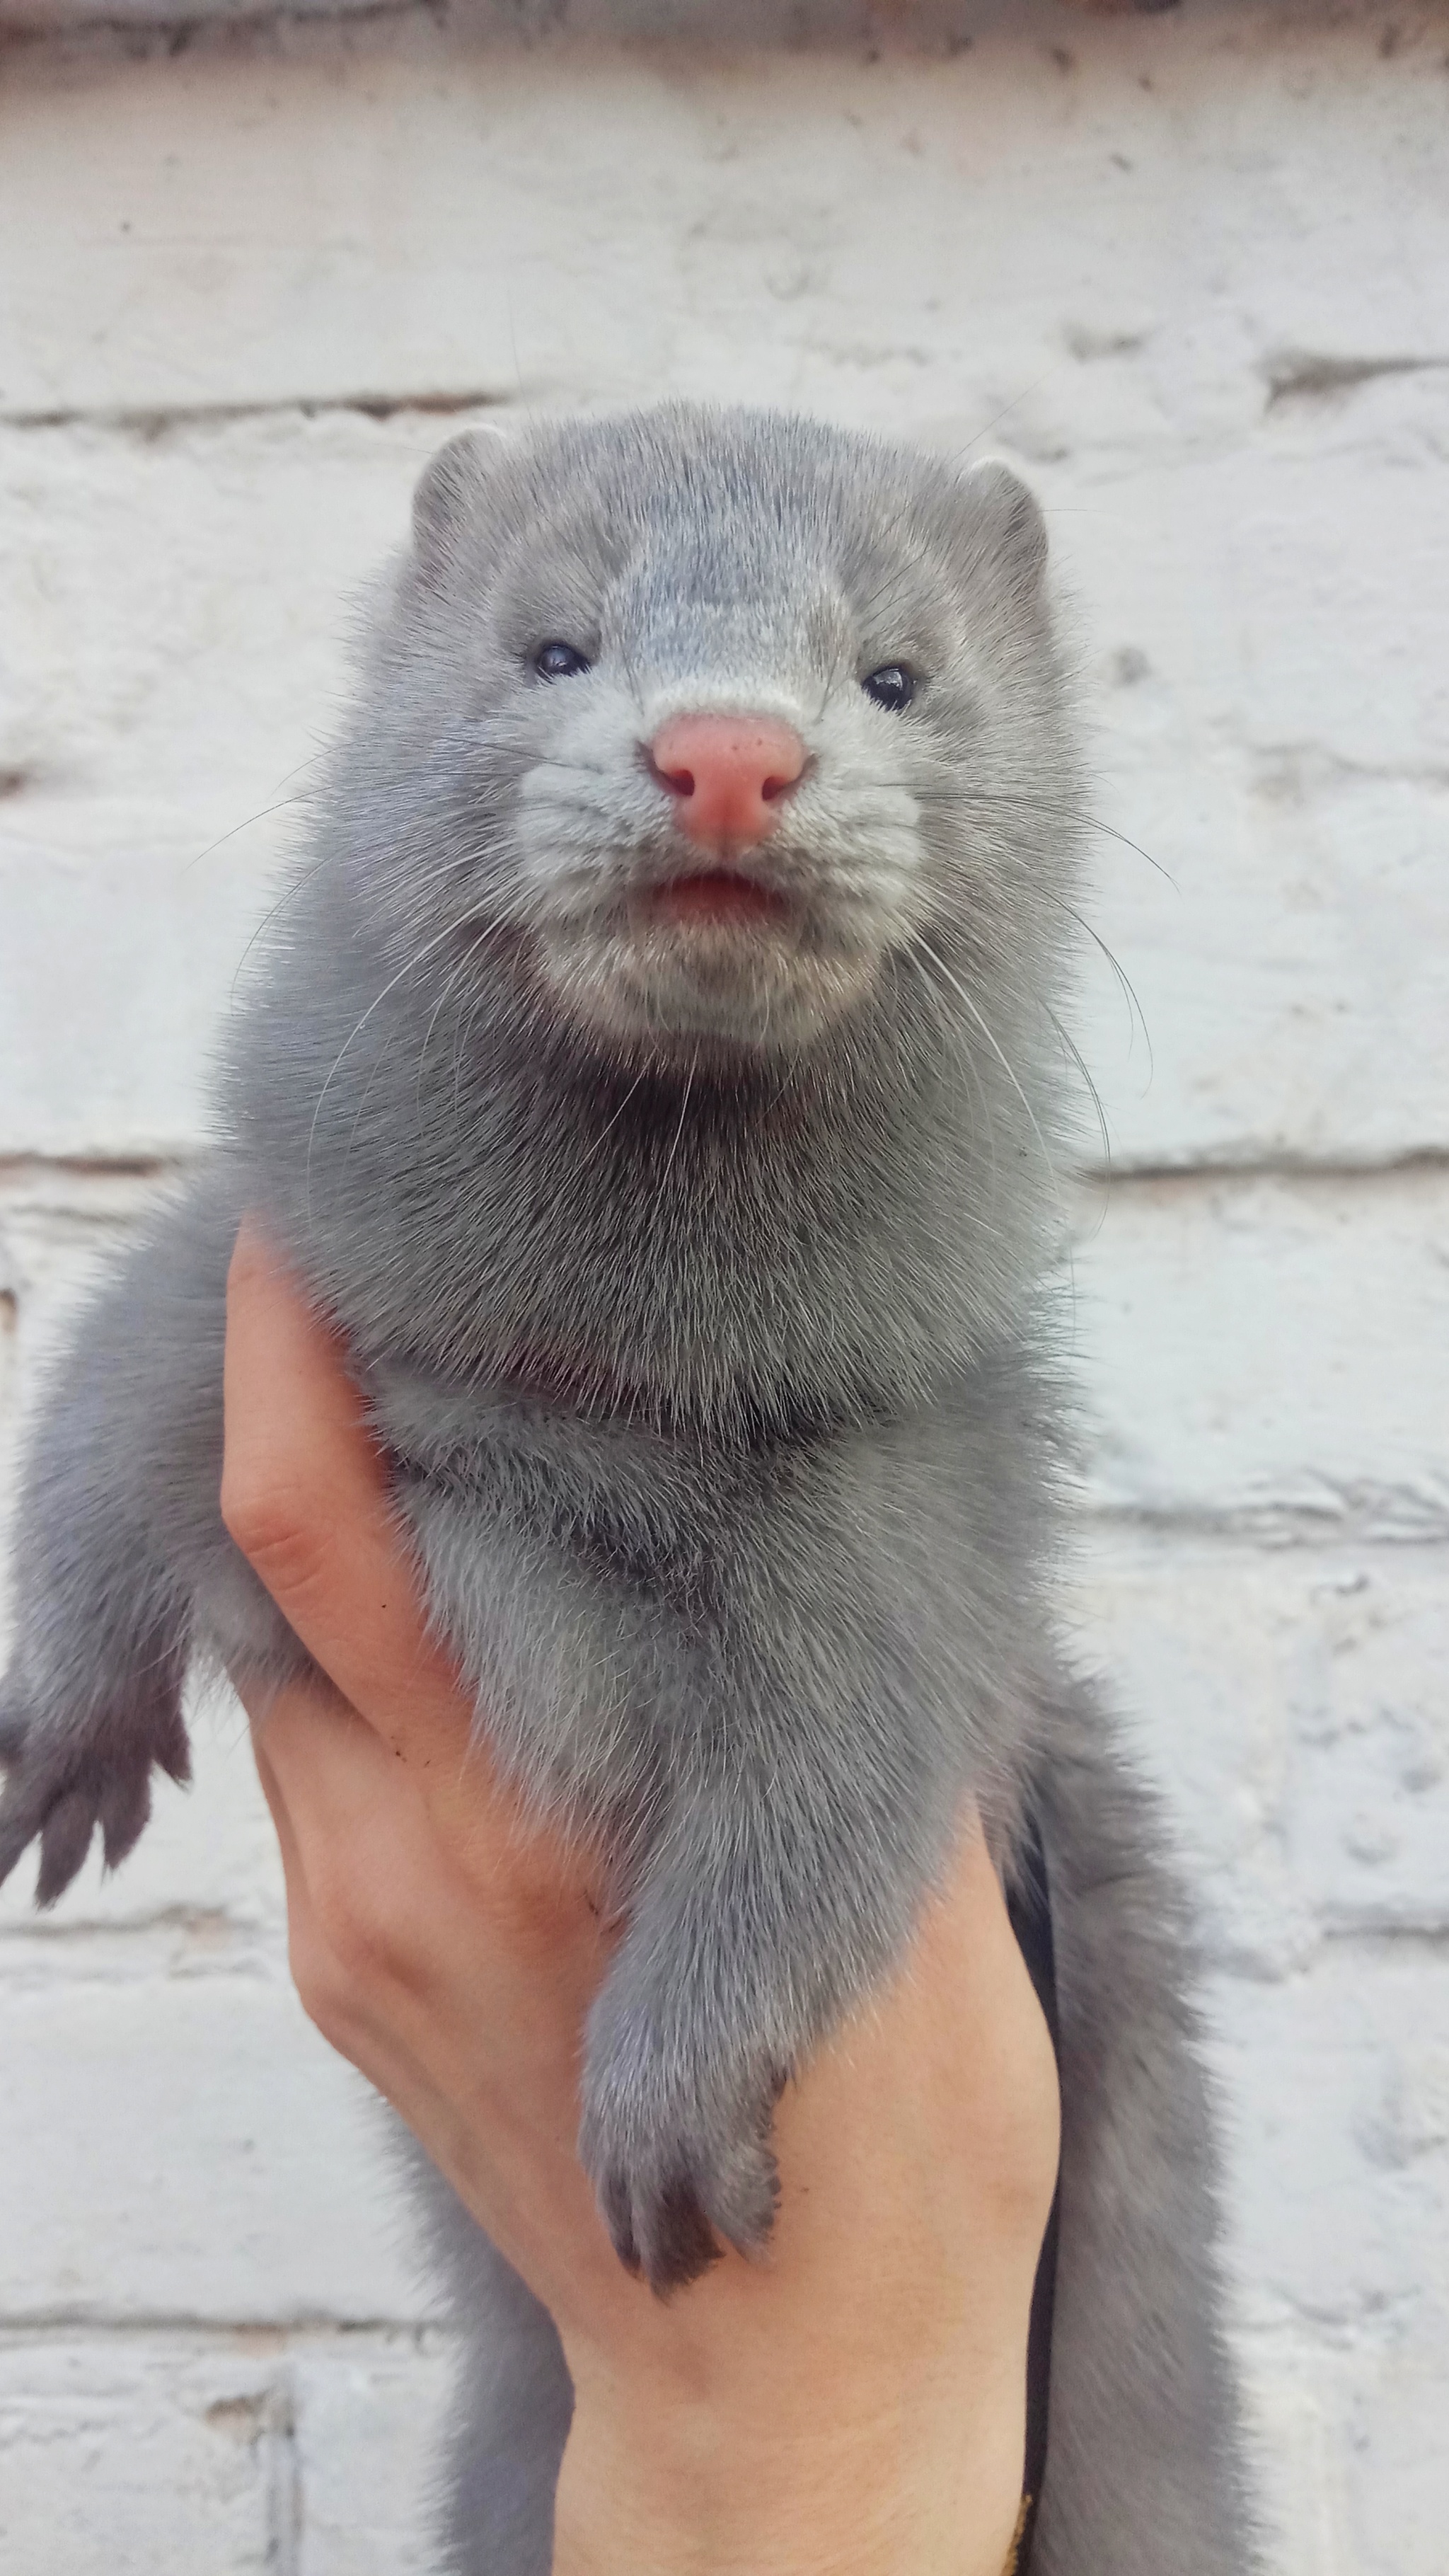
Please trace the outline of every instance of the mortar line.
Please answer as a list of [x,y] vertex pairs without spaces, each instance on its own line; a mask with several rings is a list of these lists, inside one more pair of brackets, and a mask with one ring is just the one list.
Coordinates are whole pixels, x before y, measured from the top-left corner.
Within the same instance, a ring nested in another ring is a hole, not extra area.
[[434,389],[388,393],[364,390],[332,395],[295,394],[192,404],[128,406],[70,406],[48,409],[0,410],[0,429],[43,431],[87,427],[154,440],[195,427],[221,426],[296,413],[310,419],[342,413],[385,423],[404,411],[446,417],[472,410],[504,408],[518,399],[516,393],[492,388]]

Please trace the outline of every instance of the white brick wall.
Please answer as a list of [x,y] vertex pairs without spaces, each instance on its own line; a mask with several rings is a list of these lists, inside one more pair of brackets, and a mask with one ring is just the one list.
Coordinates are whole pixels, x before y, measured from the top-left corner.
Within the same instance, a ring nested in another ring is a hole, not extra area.
[[[1112,1673],[1173,1796],[1207,1906],[1216,2048],[1230,2102],[1241,2319],[1283,2576],[1442,2576],[1449,2565],[1449,1589],[1449,180],[1449,23],[1440,4],[1188,6],[1145,18],[973,0],[790,12],[810,42],[753,51],[782,11],[601,0],[359,20],[157,30],[163,0],[108,0],[112,30],[75,31],[71,0],[1,0],[0,107],[0,1486],[33,1370],[91,1255],[198,1136],[205,1050],[341,684],[346,599],[399,532],[419,461],[468,408],[743,393],[1018,456],[1047,501],[1099,738],[1097,920],[1141,995],[1152,1061],[1105,968],[1089,974],[1088,1051],[1109,1112],[1115,1173],[1102,1224],[1078,1256],[1078,1332],[1098,1421],[1078,1594],[1085,1647]],[[195,1795],[168,1793],[137,1860],[36,1923],[19,1888],[0,1901],[0,2555],[15,2576],[425,2576],[420,2500],[447,2352],[418,2289],[364,2090],[307,2029],[286,1979],[278,1875],[235,1710],[203,1716]]]

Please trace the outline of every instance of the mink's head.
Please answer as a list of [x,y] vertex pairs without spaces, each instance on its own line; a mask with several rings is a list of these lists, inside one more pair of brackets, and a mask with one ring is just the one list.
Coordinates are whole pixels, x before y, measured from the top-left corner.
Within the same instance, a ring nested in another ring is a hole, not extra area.
[[1063,1046],[1054,1012],[1072,907],[1077,790],[1036,505],[1004,467],[962,469],[797,418],[678,407],[454,441],[427,469],[417,495],[413,542],[373,618],[359,702],[327,772],[314,851],[277,923],[284,953],[237,1059],[237,1116],[272,1176],[285,1164],[311,1269],[351,1329],[407,1343],[474,1373],[577,1340],[590,1365],[716,1420],[741,1403],[845,1406],[906,1397],[1009,1326],[1050,1248]]
[[648,414],[453,441],[425,472],[414,507],[414,543],[376,651],[364,717],[350,747],[349,838],[372,916],[387,921],[396,959],[487,937],[477,965],[522,979],[542,1010],[602,1053],[718,1071],[812,1048],[868,1008],[884,977],[915,979],[921,1006],[966,1029],[1056,950],[1062,921],[1043,847],[1060,843],[1067,761],[1042,589],[1045,537],[1036,504],[1003,466],[963,471],[800,419],[676,406]]

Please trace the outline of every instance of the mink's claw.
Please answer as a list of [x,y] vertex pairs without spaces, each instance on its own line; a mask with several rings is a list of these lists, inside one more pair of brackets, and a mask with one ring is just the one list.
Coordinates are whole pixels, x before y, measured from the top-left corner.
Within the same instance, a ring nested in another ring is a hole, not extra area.
[[35,1902],[44,1909],[54,1904],[75,1877],[88,1855],[97,1825],[101,1828],[106,1866],[116,1868],[136,1843],[150,1815],[153,1763],[183,1785],[190,1777],[189,1754],[182,1720],[170,1706],[158,1705],[148,1724],[139,1727],[133,1712],[113,1727],[91,1727],[80,1738],[64,1727],[48,1727],[7,1716],[0,1741],[9,1772],[0,1806],[0,1885],[5,1881],[29,1845],[38,1838],[41,1852]]
[[620,2260],[662,2296],[691,2282],[718,2260],[726,2244],[749,2256],[762,2251],[773,2225],[778,2194],[777,2169],[767,2138],[778,2083],[751,2088],[726,2110],[719,2102],[666,2104],[647,2080],[627,2082],[605,2065],[587,2085],[580,2151],[597,2191],[602,2214]]

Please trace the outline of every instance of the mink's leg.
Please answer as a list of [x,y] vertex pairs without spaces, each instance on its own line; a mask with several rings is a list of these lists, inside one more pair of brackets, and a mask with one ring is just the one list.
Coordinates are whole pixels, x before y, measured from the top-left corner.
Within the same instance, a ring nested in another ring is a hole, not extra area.
[[1249,2528],[1233,2373],[1227,2353],[1216,2252],[1219,2229],[1213,2115],[1188,1994],[1195,1965],[1182,1897],[1160,1856],[1169,1836],[1155,1803],[1113,1742],[1109,1717],[1085,1692],[1065,1693],[1049,1717],[1049,1753],[1035,1788],[1050,1894],[1060,2036],[1063,2136],[1045,2476],[1029,2576],[1248,2576],[1257,2562]]
[[8,1772],[0,1810],[0,1881],[34,1839],[40,1840],[39,1902],[52,1903],[80,1868],[99,1825],[108,1866],[118,1865],[139,1837],[149,1814],[153,1766],[183,1781],[190,1766],[180,1696],[199,1609],[210,1638],[269,1669],[301,1653],[226,1535],[219,1514],[226,1272],[237,1220],[210,1179],[164,1209],[80,1317],[72,1345],[55,1363],[31,1428],[16,1517],[14,1646],[0,1690],[0,1758]]
[[904,1945],[952,1818],[952,1805],[923,1765],[912,1778],[909,1758],[874,1763],[860,1710],[844,1711],[832,1746],[817,1744],[813,1762],[790,1757],[788,1732],[760,1731],[757,1762],[742,1754],[743,1714],[737,1704],[720,1729],[721,1774],[683,1795],[645,1866],[625,1940],[589,2019],[580,2146],[620,2257],[662,2291],[695,2278],[728,2240],[745,2251],[760,2247],[772,2224],[777,2183],[768,2135],[777,2094],[817,2041],[838,2022]]
[[[775,2196],[768,2132],[780,2086],[900,1953],[977,1781],[1005,1806],[1034,1720],[1020,1660],[1033,1613],[1030,1568],[1018,1539],[1025,1502],[995,1461],[1003,1395],[991,1384],[949,1416],[721,1456],[702,1481],[662,1450],[638,1536],[610,1545],[611,1512],[589,1491],[589,1451],[570,1466],[556,1438],[543,1476],[480,1474],[471,1493],[421,1474],[403,1488],[436,1613],[477,1690],[481,1724],[505,1766],[545,1811],[574,1815],[619,1853],[618,1897],[629,1926],[589,2021],[580,2145],[619,2253],[661,2289],[693,2278],[727,2240],[752,2249],[769,2233]],[[538,1534],[538,1489],[569,1492],[582,1546]]]

